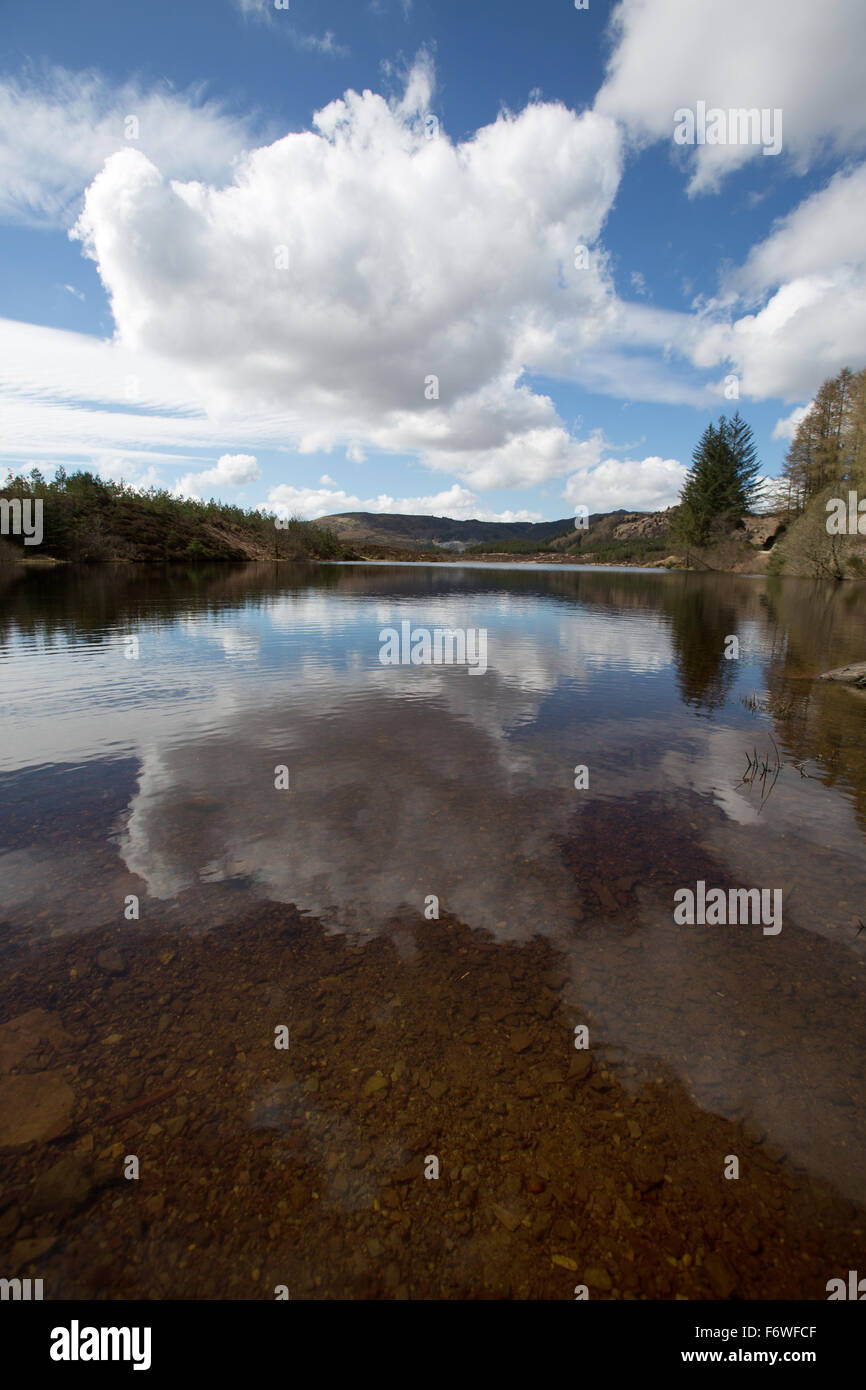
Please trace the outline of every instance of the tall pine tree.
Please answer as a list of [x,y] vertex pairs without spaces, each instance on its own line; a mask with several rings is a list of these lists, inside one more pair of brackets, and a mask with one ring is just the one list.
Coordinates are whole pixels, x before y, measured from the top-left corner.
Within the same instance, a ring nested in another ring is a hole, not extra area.
[[734,527],[745,512],[749,511],[757,498],[759,465],[751,428],[737,412],[731,420],[721,416],[718,425],[710,423],[703,432],[693,454],[692,463],[681,493],[677,529],[683,540],[700,547],[708,542],[713,531],[721,526]]
[[750,511],[757,501],[760,489],[759,478],[760,466],[751,428],[737,411],[730,421],[725,420],[722,427],[726,435],[728,475],[726,511],[739,520],[743,513]]

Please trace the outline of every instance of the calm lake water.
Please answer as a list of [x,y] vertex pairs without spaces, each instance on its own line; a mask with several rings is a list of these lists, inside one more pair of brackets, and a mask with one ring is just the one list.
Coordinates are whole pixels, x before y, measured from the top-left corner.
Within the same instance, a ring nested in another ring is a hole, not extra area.
[[[846,1202],[866,1201],[864,1154],[866,894],[866,697],[813,680],[822,670],[866,657],[866,588],[784,580],[563,566],[351,565],[0,570],[0,916],[7,981],[2,1020],[41,1007],[80,1031],[76,1125],[182,1079],[173,1051],[135,1051],[151,1067],[140,1092],[126,1065],[103,1053],[103,1026],[123,1036],[126,1014],[159,1039],[195,997],[186,975],[175,993],[135,955],[157,940],[211,942],[285,909],[324,951],[389,951],[389,979],[363,985],[367,1032],[424,986],[426,933],[469,933],[507,963],[477,980],[482,1013],[465,1025],[476,1048],[503,1027],[508,1068],[523,1066],[507,994],[523,950],[546,951],[560,973],[552,989],[566,1065],[573,1025],[587,1023],[597,1073],[616,1075],[625,1105],[652,1077],[681,1088],[695,1112],[734,1124],[797,1181],[814,1180]],[[348,1201],[340,1149],[315,1098],[331,1067],[355,1061],[337,1012],[310,1064],[319,1070],[279,1131],[302,1130],[334,1182],[311,1176],[307,1203],[371,1212],[379,1189]],[[766,936],[759,924],[678,926],[673,920],[674,892],[703,880],[709,886],[782,889],[783,930]],[[382,665],[379,632],[407,620],[415,627],[487,630],[487,667]],[[242,1082],[252,1111],[222,1114],[223,1135],[258,1127],[263,1089],[254,1072]],[[458,1034],[462,971],[442,982],[434,1012]],[[272,972],[268,1032],[291,1013],[293,978]],[[74,1239],[53,1253],[55,1278],[80,1291]],[[401,1115],[398,1067],[376,1132],[393,1137]],[[113,939],[133,964],[106,974],[88,956]],[[422,1287],[394,1251],[380,1291]],[[335,1292],[307,1262],[293,1277],[312,1297]],[[487,1109],[486,1079],[466,1080],[466,1114]],[[307,1010],[315,1019],[329,975],[317,966]],[[415,1054],[405,1057],[414,1088],[436,1086]],[[813,1196],[798,1229],[816,1234],[824,1200]],[[17,1241],[41,1235],[24,1195]],[[599,1120],[599,1155],[613,1147],[614,1111]],[[461,1226],[466,1243],[476,1242],[480,1193]],[[660,1143],[682,1120],[653,1111]],[[549,1043],[539,1033],[528,1046],[542,1072]],[[139,1147],[162,1112],[141,1110]],[[767,775],[744,780],[750,758],[770,764]],[[560,1106],[549,1103],[542,1118],[555,1136]],[[617,1252],[599,1250],[618,1289]],[[22,1185],[48,1161],[32,1152]],[[666,1293],[651,1274],[633,1292]],[[756,1287],[772,1287],[754,1250]],[[430,894],[439,899],[439,921],[424,917]],[[360,1265],[380,1241],[364,1233]],[[126,919],[130,894],[139,900],[139,919]],[[349,1124],[342,1092],[331,1109]],[[117,1137],[96,1134],[96,1155]]]

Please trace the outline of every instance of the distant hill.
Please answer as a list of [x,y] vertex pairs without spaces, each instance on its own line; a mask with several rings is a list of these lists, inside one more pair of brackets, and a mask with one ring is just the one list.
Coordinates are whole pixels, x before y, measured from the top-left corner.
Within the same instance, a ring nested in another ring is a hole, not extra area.
[[[349,512],[322,517],[317,524],[334,532],[344,544],[363,546],[379,544],[414,549],[437,546],[469,547],[483,543],[517,541],[536,541],[540,550],[556,540],[575,533],[574,517],[542,522],[492,522],[480,520],[456,520],[451,518],[423,515],[401,515],[360,512]],[[640,514],[620,510],[615,512],[589,516],[589,527],[607,518],[625,521]]]
[[[423,560],[444,562],[456,555],[474,560],[647,565],[682,568],[690,559],[672,553],[671,523],[676,509],[646,513],[622,509],[590,515],[586,524],[576,529],[573,517],[539,522],[495,522],[413,514],[403,515],[354,512],[326,516],[314,522],[291,519],[278,522],[272,514],[222,503],[182,499],[155,487],[143,492],[82,470],[67,475],[62,468],[50,483],[35,468],[26,476],[8,477],[0,487],[0,562],[59,560],[161,562],[200,560]],[[758,515],[745,517],[722,555],[691,556],[699,568],[765,570],[776,538],[786,530],[784,517]],[[25,503],[40,503],[42,543],[31,547],[23,542],[27,532],[17,519]]]

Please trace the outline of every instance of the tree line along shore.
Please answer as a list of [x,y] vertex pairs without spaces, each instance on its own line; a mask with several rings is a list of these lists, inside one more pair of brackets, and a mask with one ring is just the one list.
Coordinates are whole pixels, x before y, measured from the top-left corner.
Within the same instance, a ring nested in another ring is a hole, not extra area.
[[[707,425],[697,442],[677,505],[655,513],[619,511],[522,526],[410,516],[382,518],[359,512],[310,521],[282,518],[261,509],[181,497],[163,488],[138,489],[82,469],[69,473],[61,466],[50,481],[37,469],[7,477],[0,489],[0,562],[166,562],[217,561],[450,560],[612,564],[734,572],[760,572],[837,580],[866,578],[866,367],[856,373],[847,368],[824,382],[797,425],[779,479],[764,479],[751,427],[737,411]],[[40,501],[39,544],[22,532],[20,510],[31,516]],[[431,520],[440,523],[443,536],[461,527],[469,542],[431,538]]]

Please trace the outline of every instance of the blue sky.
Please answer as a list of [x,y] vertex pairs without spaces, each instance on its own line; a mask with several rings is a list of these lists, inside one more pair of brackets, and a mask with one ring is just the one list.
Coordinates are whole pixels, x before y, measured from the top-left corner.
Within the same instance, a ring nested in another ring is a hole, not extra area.
[[[866,116],[860,64],[866,20],[861,0],[728,0],[625,0],[625,4],[456,0],[292,0],[285,11],[263,0],[39,6],[8,0],[0,16],[0,382],[3,460],[11,468],[93,467],[106,476],[310,516],[358,508],[506,518],[561,518],[577,507],[647,509],[674,503],[696,439],[707,420],[736,405],[753,426],[765,474],[777,474],[797,418],[825,376],[866,363]],[[716,143],[677,143],[677,112],[720,111]],[[743,107],[766,113],[766,131],[738,140],[727,113]],[[782,136],[779,154],[764,154],[771,128]]]

